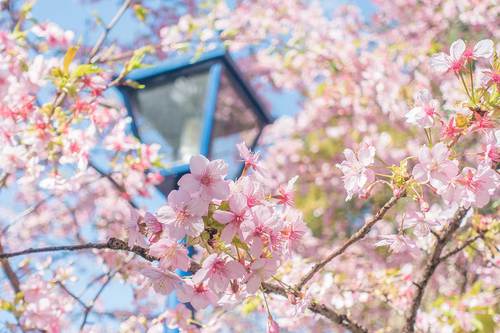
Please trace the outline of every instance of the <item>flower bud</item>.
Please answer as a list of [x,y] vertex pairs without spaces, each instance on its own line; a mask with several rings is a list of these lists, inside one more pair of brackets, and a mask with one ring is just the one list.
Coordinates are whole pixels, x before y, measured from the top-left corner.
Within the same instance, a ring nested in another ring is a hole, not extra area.
[[279,333],[280,331],[279,325],[278,325],[276,321],[275,322],[271,316],[268,317],[268,322],[267,333]]

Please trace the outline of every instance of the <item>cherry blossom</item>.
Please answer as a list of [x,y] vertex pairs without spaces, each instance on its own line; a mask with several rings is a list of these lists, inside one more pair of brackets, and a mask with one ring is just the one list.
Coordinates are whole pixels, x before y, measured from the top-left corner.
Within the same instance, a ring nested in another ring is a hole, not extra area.
[[213,215],[215,220],[225,225],[221,235],[221,239],[226,243],[230,243],[235,235],[242,238],[241,230],[240,227],[243,222],[248,218],[247,203],[244,196],[238,193],[232,195],[229,199],[229,211],[216,210]]
[[178,276],[168,271],[161,270],[153,267],[147,267],[149,268],[144,268],[141,272],[143,275],[149,278],[154,290],[158,293],[163,294],[168,294],[174,290],[176,290],[178,285],[180,284],[180,280]]
[[171,191],[168,197],[168,204],[160,208],[157,212],[157,217],[159,222],[164,224],[172,238],[181,238],[187,235],[194,237],[199,235],[204,229],[202,217],[205,209],[205,204],[199,200],[192,200],[190,194],[183,189]]
[[194,309],[199,310],[203,309],[210,305],[214,305],[216,303],[217,297],[214,292],[203,283],[197,284],[192,284],[185,283],[177,291],[177,296],[180,301],[184,303],[188,302],[192,305]]
[[346,201],[351,199],[353,195],[361,192],[366,186],[374,181],[375,177],[374,171],[368,168],[374,163],[375,148],[366,144],[362,145],[357,154],[350,149],[343,150],[346,160],[336,166],[343,172],[344,185],[348,195],[347,196]]
[[406,122],[417,125],[423,128],[428,128],[432,127],[434,123],[434,119],[437,114],[438,103],[437,100],[433,99],[428,90],[422,90],[417,93],[414,98],[415,102],[415,107],[409,111],[406,115]]
[[418,159],[419,163],[416,164],[413,169],[412,174],[416,181],[424,183],[429,182],[432,186],[438,190],[443,190],[458,172],[458,167],[456,161],[449,160],[449,151],[444,143],[437,143],[434,147],[430,148],[426,146],[421,147],[418,154]]
[[216,254],[210,254],[204,261],[201,269],[194,275],[192,280],[196,285],[204,281],[208,281],[208,287],[212,289],[216,293],[224,292],[227,288],[231,279],[235,279],[243,277],[246,272],[242,264],[236,261],[227,261]]
[[165,270],[170,269],[181,269],[187,271],[190,265],[190,260],[187,254],[187,250],[185,246],[174,241],[166,238],[162,238],[150,246],[149,250],[149,254],[158,258],[160,262],[160,267]]
[[179,186],[186,190],[192,194],[197,194],[202,198],[207,200],[216,199],[225,200],[229,194],[229,182],[223,179],[227,173],[227,164],[221,160],[211,161],[200,155],[191,157],[190,164],[191,173],[183,176],[179,181]]
[[247,292],[251,293],[255,293],[258,289],[260,287],[261,283],[268,279],[273,275],[276,270],[277,263],[275,260],[266,258],[260,258],[255,260],[250,266],[250,272],[246,278],[247,282],[246,281]]

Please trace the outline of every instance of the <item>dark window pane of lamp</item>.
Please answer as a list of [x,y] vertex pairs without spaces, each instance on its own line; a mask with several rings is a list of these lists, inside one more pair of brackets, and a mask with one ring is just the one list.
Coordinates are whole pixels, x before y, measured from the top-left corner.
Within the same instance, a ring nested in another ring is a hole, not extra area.
[[140,137],[144,143],[158,143],[162,146],[161,153],[164,157],[162,162],[168,167],[180,164],[188,163],[191,156],[200,152],[201,135],[203,127],[203,111],[208,82],[208,71],[187,76],[181,76],[166,82],[154,82],[147,84],[147,88],[137,91],[137,106],[139,113],[135,115],[135,120],[140,130]]
[[237,175],[241,168],[240,157],[235,145],[241,142],[245,142],[250,148],[259,133],[259,120],[250,107],[247,101],[234,89],[234,84],[224,71],[221,76],[220,86],[217,101],[212,138],[212,144],[209,156],[213,159],[223,159],[227,161],[229,165],[229,176],[233,177]]

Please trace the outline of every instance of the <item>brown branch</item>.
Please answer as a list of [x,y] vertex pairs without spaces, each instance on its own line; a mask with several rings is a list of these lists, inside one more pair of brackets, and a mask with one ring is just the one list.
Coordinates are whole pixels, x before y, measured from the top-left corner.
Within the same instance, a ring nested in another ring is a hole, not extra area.
[[12,267],[7,259],[2,257],[3,253],[3,247],[0,241],[0,262],[2,266],[2,268],[11,286],[15,293],[19,293],[21,291],[20,286],[20,281]]
[[343,253],[353,244],[358,241],[362,239],[368,234],[371,229],[378,221],[382,219],[388,210],[395,205],[398,200],[406,194],[404,192],[397,196],[394,196],[387,201],[377,212],[372,218],[365,222],[363,226],[346,241],[338,248],[333,251],[325,258],[321,261],[314,265],[304,277],[300,281],[296,287],[296,289],[300,291],[312,278],[318,272],[332,260]]
[[[158,259],[147,254],[147,249],[137,246],[130,248],[125,241],[115,238],[111,238],[105,243],[90,243],[78,245],[55,246],[40,248],[31,248],[17,252],[7,253],[0,253],[0,259],[4,260],[7,258],[37,253],[41,253],[63,251],[75,251],[93,249],[107,249],[132,252],[149,261],[154,261]],[[308,304],[308,309],[315,313],[320,314],[333,322],[343,326],[349,329],[354,333],[364,333],[368,331],[365,328],[351,319],[346,314],[340,314],[323,304],[313,301]],[[286,297],[289,292],[283,287],[268,283],[263,283],[262,286],[266,293],[272,293],[281,295]],[[92,307],[91,305],[88,306],[76,296],[69,291],[62,283],[58,284],[72,297],[85,308],[85,312],[83,324],[85,326],[86,318]],[[192,274],[200,268],[199,264],[192,261],[189,270]],[[103,290],[102,285],[100,290],[96,296],[99,297]]]
[[412,283],[418,288],[412,300],[411,305],[407,310],[405,314],[405,325],[402,331],[404,333],[413,333],[415,330],[415,323],[418,310],[421,304],[425,289],[430,279],[438,266],[441,262],[441,254],[444,248],[459,227],[462,220],[468,210],[468,209],[461,207],[457,212],[449,224],[445,226],[440,235],[437,239],[428,258],[421,274],[417,281]]
[[444,261],[448,259],[450,257],[458,253],[473,243],[478,239],[481,238],[481,235],[477,235],[474,237],[469,239],[459,246],[440,257],[439,261]]
[[158,260],[155,257],[148,255],[148,250],[139,246],[129,247],[125,241],[115,238],[110,238],[107,242],[103,243],[92,243],[73,245],[54,246],[38,248],[30,248],[23,250],[15,252],[7,253],[0,253],[0,259],[5,259],[13,257],[26,255],[36,253],[52,252],[65,251],[74,251],[96,249],[108,249],[115,250],[132,252],[136,254],[149,261]]
[[[321,304],[315,301],[312,301],[307,304],[307,308],[311,311],[315,313],[319,314],[333,322],[342,326],[348,329],[354,333],[366,333],[369,331],[360,324],[349,318],[346,314],[342,314],[338,313],[333,309],[323,304]],[[277,294],[286,297],[290,293],[284,287],[269,283],[262,283],[263,290],[267,293]]]

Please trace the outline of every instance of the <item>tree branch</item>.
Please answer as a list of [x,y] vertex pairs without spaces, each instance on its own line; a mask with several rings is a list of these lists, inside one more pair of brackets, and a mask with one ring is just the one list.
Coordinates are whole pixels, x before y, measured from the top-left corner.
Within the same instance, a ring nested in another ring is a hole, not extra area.
[[462,220],[469,209],[461,207],[456,213],[454,217],[449,224],[445,226],[440,235],[437,239],[429,256],[422,272],[417,281],[412,283],[418,288],[412,300],[411,305],[407,310],[405,316],[405,325],[402,332],[405,333],[413,333],[415,330],[415,324],[417,313],[423,297],[425,289],[430,279],[438,266],[441,262],[441,254],[445,246],[459,227]]
[[343,253],[353,244],[358,241],[362,239],[368,234],[371,229],[378,221],[382,219],[388,210],[395,205],[398,200],[406,194],[404,192],[397,196],[394,196],[387,201],[377,212],[370,220],[366,221],[364,225],[346,241],[340,247],[336,249],[325,258],[321,261],[314,265],[310,270],[300,281],[295,288],[300,291],[312,278],[318,272],[332,260]]
[[130,0],[125,0],[120,8],[110,22],[105,28],[105,29],[100,36],[94,47],[91,51],[89,56],[89,60],[88,62],[92,64],[96,62],[96,56],[103,44],[107,37],[109,33],[123,15],[131,4],[133,2]]
[[110,238],[107,242],[103,243],[91,243],[75,245],[52,246],[48,247],[36,248],[30,248],[23,250],[15,252],[7,253],[0,253],[0,259],[5,259],[13,257],[26,255],[36,253],[52,252],[63,251],[74,251],[94,249],[107,249],[125,251],[132,252],[136,254],[149,261],[158,260],[154,257],[149,255],[147,249],[138,246],[130,247],[128,245],[125,241],[115,238]]
[[481,238],[481,235],[477,235],[474,237],[469,239],[459,246],[440,257],[439,261],[441,261],[441,262],[446,260],[450,257],[458,253],[473,243],[478,239]]
[[0,260],[2,267],[3,270],[11,286],[15,293],[19,293],[21,291],[20,287],[20,283],[18,278],[15,272],[7,259],[8,257],[3,258],[4,253],[3,252],[3,248],[1,242],[0,243]]
[[[154,261],[158,259],[147,254],[147,249],[137,246],[130,248],[125,241],[115,238],[110,238],[106,243],[91,243],[76,245],[55,246],[39,248],[30,248],[25,250],[9,253],[0,253],[0,259],[5,260],[12,257],[20,256],[37,253],[55,252],[62,251],[76,251],[94,249],[107,249],[132,252],[149,261]],[[340,314],[323,304],[313,301],[308,304],[308,309],[315,313],[320,314],[333,322],[343,326],[355,333],[364,333],[368,332],[364,327],[354,321],[344,314]],[[281,295],[286,297],[288,293],[286,289],[280,286],[268,283],[263,283],[262,286],[266,293],[272,293]],[[189,271],[193,273],[200,268],[199,264],[192,262]],[[74,298],[84,307],[86,312],[92,307],[86,305],[74,295],[68,293]],[[59,285],[68,292],[64,285]]]
[[[342,326],[348,329],[354,333],[367,333],[368,330],[358,323],[351,319],[345,314],[339,314],[333,309],[323,304],[317,303],[316,301],[312,301],[307,304],[307,308],[311,311],[315,313],[319,314],[333,322]],[[268,283],[262,283],[263,290],[267,293],[277,294],[286,297],[289,293],[285,288],[274,284]]]

